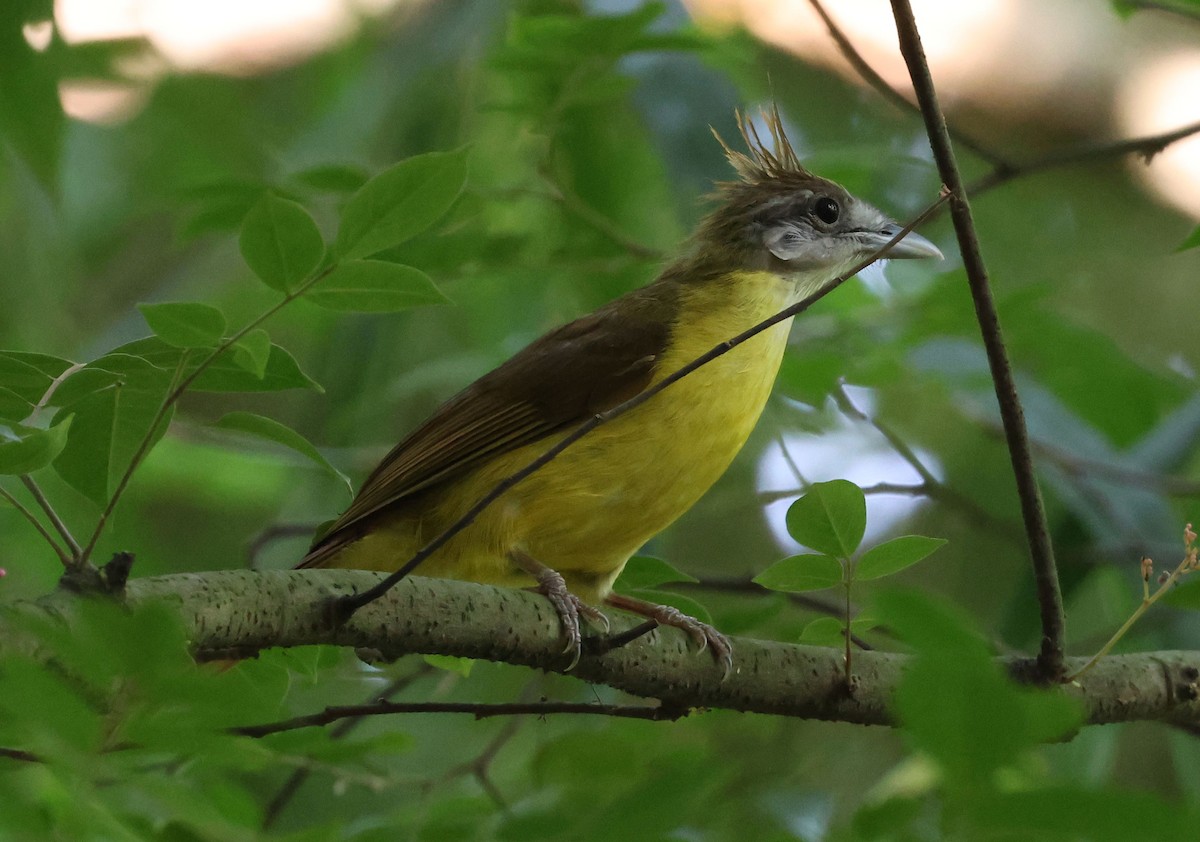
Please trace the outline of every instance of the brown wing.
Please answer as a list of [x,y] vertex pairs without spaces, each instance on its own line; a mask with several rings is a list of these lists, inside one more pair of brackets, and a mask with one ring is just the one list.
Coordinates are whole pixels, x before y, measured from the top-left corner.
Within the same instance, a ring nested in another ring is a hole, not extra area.
[[361,535],[364,520],[483,461],[572,426],[637,394],[649,384],[666,343],[676,308],[676,290],[673,284],[661,282],[639,289],[582,318],[551,331],[442,405],[429,419],[395,447],[365,481],[351,505],[320,538],[300,566],[314,566]]

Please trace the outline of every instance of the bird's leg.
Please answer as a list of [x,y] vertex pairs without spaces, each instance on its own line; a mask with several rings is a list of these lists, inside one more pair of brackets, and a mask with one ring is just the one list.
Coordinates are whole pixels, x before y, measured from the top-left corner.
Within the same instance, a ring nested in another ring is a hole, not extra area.
[[628,596],[612,593],[605,598],[605,604],[646,617],[663,625],[679,628],[688,634],[701,650],[709,647],[713,656],[723,667],[725,677],[729,674],[732,668],[732,646],[728,638],[713,627],[690,616],[673,607],[654,603]]
[[576,666],[580,658],[582,646],[582,638],[579,620],[580,616],[603,627],[606,633],[609,627],[608,619],[601,611],[585,602],[570,592],[561,574],[521,550],[514,549],[509,552],[510,558],[523,570],[533,576],[538,585],[533,590],[546,596],[559,616],[567,642],[563,652],[572,656],[567,672]]

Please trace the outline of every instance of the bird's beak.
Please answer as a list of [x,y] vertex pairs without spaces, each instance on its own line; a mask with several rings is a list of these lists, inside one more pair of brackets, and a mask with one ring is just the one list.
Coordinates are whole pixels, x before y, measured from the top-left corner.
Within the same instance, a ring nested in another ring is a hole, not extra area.
[[[910,230],[904,237],[894,244],[884,257],[886,259],[908,259],[931,258],[944,259],[942,252],[928,239]],[[883,247],[902,230],[902,226],[892,223],[883,228],[880,232],[867,235],[866,242],[867,247],[876,250]]]

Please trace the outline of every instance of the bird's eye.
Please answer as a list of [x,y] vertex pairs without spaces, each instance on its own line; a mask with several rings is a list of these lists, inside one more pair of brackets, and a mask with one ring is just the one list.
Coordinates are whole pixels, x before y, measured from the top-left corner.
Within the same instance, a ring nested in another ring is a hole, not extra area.
[[838,203],[830,197],[823,197],[818,199],[814,206],[814,213],[819,220],[826,224],[833,224],[839,219],[840,209]]

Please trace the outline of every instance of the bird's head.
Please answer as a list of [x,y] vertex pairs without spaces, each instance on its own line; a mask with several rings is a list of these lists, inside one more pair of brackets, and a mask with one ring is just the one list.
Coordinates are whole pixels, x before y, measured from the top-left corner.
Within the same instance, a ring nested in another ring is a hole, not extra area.
[[[794,279],[804,295],[826,284],[882,248],[902,227],[870,204],[850,194],[838,184],[815,175],[802,166],[786,136],[777,109],[762,115],[773,139],[773,150],[762,141],[753,125],[738,115],[738,123],[749,153],[734,150],[717,137],[741,179],[717,185],[719,206],[704,220],[697,235],[699,250],[711,259],[719,255],[728,268],[766,270]],[[885,257],[892,259],[943,257],[936,245],[912,231],[894,245]]]

